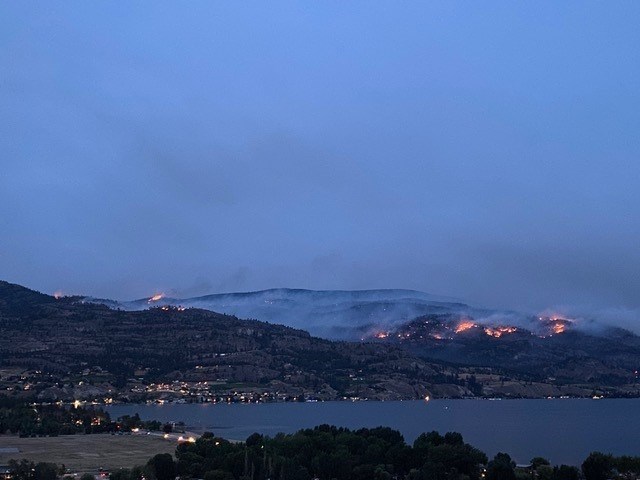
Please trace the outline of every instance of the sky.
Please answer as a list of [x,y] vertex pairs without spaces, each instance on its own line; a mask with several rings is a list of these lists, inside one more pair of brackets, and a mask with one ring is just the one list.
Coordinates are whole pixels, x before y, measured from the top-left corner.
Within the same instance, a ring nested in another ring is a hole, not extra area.
[[122,4],[82,2],[0,2],[0,278],[49,293],[58,291],[118,299],[140,298],[159,291],[181,296],[282,287],[322,289],[408,288],[462,299],[476,305],[537,311],[562,305],[633,317],[640,308],[640,2],[539,2],[139,2]]

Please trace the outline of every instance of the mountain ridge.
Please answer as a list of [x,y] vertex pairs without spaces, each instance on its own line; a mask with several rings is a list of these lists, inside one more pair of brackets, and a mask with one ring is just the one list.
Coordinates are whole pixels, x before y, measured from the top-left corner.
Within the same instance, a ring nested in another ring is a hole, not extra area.
[[[167,398],[206,402],[214,398],[262,398],[315,398],[325,400],[345,398],[390,400],[429,397],[468,397],[489,396],[520,397],[613,395],[639,396],[640,337],[618,328],[613,337],[594,336],[572,329],[572,321],[559,318],[528,319],[546,325],[547,333],[480,322],[469,313],[461,314],[445,305],[439,311],[394,324],[387,330],[362,330],[362,341],[333,341],[311,335],[307,330],[259,320],[244,320],[235,316],[202,309],[149,303],[145,310],[129,311],[110,307],[79,296],[58,298],[0,281],[0,387],[21,395],[28,390],[46,399],[86,397],[132,401]],[[382,303],[350,305],[360,316],[379,314]]]

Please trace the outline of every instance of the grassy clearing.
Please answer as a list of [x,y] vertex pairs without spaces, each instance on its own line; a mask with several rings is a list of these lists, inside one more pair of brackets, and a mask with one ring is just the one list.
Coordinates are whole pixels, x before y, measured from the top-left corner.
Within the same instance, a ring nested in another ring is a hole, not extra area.
[[[14,436],[0,435],[0,464],[5,464],[12,458],[19,459],[26,458],[35,462],[51,462],[64,465],[75,472],[94,472],[101,467],[111,470],[123,467],[129,468],[135,465],[145,464],[152,456],[158,453],[174,453],[176,445],[175,441],[166,440],[159,436],[145,435],[127,435],[93,434],[91,435],[71,435],[48,438],[21,438]],[[20,453],[1,453],[3,448],[18,448]]]

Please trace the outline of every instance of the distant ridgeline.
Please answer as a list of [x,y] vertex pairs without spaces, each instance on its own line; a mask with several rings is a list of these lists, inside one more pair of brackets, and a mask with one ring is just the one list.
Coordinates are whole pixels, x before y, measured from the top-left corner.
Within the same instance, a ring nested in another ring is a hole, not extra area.
[[[203,309],[161,303],[166,299],[159,295],[144,300],[147,309],[131,311],[77,297],[53,297],[5,282],[0,282],[0,389],[15,397],[33,396],[41,402],[89,400],[107,403],[122,401],[253,402],[295,400],[458,398],[464,397],[639,396],[640,337],[620,329],[600,330],[597,335],[574,327],[570,319],[554,318],[531,319],[533,327],[481,323],[472,311],[461,314],[461,304],[420,297],[412,291],[414,306],[404,312],[414,314],[416,302],[437,310],[379,329],[376,315],[397,303],[406,305],[407,291],[321,292],[279,290],[240,295],[251,305],[255,297],[277,303],[276,312],[287,312],[287,302],[274,300],[274,295],[290,300],[292,312],[301,311],[303,299],[311,299],[321,311],[318,318],[327,318],[331,309],[357,311],[357,318],[371,318],[369,325],[358,325],[360,340],[347,342],[317,338],[300,329],[254,320],[245,320]],[[380,295],[385,302],[376,302],[375,295]],[[337,297],[344,303],[335,306]]]

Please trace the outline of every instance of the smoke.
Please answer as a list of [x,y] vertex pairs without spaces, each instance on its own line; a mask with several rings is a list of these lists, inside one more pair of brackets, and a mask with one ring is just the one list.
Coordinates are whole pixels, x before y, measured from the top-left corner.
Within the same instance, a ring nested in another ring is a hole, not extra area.
[[[200,308],[244,318],[271,322],[305,330],[316,336],[333,339],[346,340],[354,340],[359,339],[371,332],[382,329],[391,330],[422,315],[437,313],[450,313],[470,309],[466,305],[453,302],[449,299],[409,290],[318,291],[310,290],[280,289],[273,289],[255,292],[219,294],[188,298],[177,298],[172,294],[154,303],[154,307],[171,304],[191,308]],[[147,299],[140,300],[117,303],[121,308],[132,310],[148,309]]]
[[[532,313],[474,307],[447,297],[440,297],[412,290],[361,290],[355,291],[341,290],[327,291],[292,289],[275,289],[250,292],[218,294],[186,298],[176,294],[208,288],[209,282],[200,278],[190,288],[169,290],[169,295],[153,304],[154,306],[171,305],[203,309],[236,316],[240,318],[264,321],[307,331],[315,336],[336,340],[356,340],[370,337],[380,332],[392,331],[419,317],[427,315],[440,315],[448,322],[470,321],[484,327],[514,327],[540,335],[547,335],[560,325],[565,329],[581,331],[593,335],[604,334],[613,327],[622,328],[640,334],[638,326],[639,311],[631,309],[602,309],[572,306],[559,306]],[[150,308],[147,299],[115,303],[120,309],[139,310]],[[246,272],[240,269],[238,275],[241,281]],[[225,283],[229,286],[234,285],[234,278]]]
[[636,334],[640,334],[640,309],[621,307],[611,307],[576,305],[569,306],[564,305],[546,311],[553,315],[572,320],[576,328],[587,333],[600,334],[611,328],[619,328],[624,329]]

